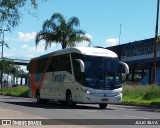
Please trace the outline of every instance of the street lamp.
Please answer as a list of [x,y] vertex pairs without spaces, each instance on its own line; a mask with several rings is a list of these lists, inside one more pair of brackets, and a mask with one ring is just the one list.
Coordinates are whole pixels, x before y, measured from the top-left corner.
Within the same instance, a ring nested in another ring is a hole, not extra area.
[[119,37],[119,51],[120,49],[119,56],[119,60],[121,60],[121,50],[122,50],[120,45],[121,41],[120,43],[121,39],[121,32],[122,24],[120,24],[120,28]]
[[[1,43],[2,47],[1,60],[3,60],[3,47],[5,42],[4,41],[4,32],[7,31],[8,31],[8,29],[4,29],[0,28],[0,30],[2,34],[2,39]],[[3,82],[2,83],[3,74],[2,70],[3,68],[1,64],[1,91],[2,89],[2,84]]]
[[1,60],[3,57],[3,52],[4,40],[4,31],[8,31],[8,29],[4,29],[0,28],[0,30],[2,33],[2,43],[1,41],[2,45],[2,49]]

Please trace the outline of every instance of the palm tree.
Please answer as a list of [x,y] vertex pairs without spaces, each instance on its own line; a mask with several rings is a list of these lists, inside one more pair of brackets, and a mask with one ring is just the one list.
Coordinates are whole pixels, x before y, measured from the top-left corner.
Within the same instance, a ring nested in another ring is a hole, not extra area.
[[54,13],[51,18],[51,19],[44,21],[41,31],[37,33],[35,42],[36,44],[36,48],[39,43],[40,40],[46,40],[45,49],[46,51],[48,46],[51,46],[52,43],[60,43],[62,47],[62,49],[67,47],[71,47],[75,46],[75,44],[83,41],[87,41],[90,42],[90,38],[88,38],[83,30],[77,29],[78,26],[80,26],[80,23],[78,18],[76,17],[71,17],[67,22],[61,13]]

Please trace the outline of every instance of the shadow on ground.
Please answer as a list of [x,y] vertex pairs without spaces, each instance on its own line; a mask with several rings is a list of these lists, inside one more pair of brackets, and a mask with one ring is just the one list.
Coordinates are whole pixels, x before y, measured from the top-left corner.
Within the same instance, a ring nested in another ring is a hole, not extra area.
[[[98,105],[96,106],[87,105],[85,104],[86,105],[80,104],[75,105],[77,106],[70,107],[66,105],[62,104],[58,102],[51,102],[40,104],[35,103],[37,102],[11,102],[13,101],[5,102],[7,101],[3,102],[6,103],[16,105],[28,107],[40,108],[49,109],[86,109],[97,110],[101,110]],[[105,109],[103,110],[113,110],[115,109],[107,108]]]

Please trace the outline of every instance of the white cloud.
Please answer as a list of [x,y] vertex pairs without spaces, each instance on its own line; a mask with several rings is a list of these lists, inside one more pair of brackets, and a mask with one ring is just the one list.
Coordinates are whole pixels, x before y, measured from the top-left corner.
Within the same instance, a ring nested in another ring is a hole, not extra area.
[[[85,41],[80,42],[76,43],[76,46],[83,47],[87,47],[91,44],[88,44],[91,42]],[[92,43],[93,38],[90,34],[85,34],[89,39],[90,37],[90,39]]]
[[19,32],[18,31],[18,36],[19,40],[26,42],[32,40],[34,40],[36,35],[36,32],[27,33]]
[[117,45],[119,40],[116,38],[110,38],[106,40],[107,47],[108,46],[113,46]]
[[[29,46],[26,44],[22,45],[21,48],[25,49],[30,53],[34,53],[32,52],[37,53],[41,53],[45,51],[45,41],[41,41],[37,46],[37,49],[36,46]],[[51,47],[55,47],[56,45],[54,42],[51,46]]]
[[76,43],[76,46],[79,47],[88,47],[89,46],[89,42],[85,41],[84,42]]
[[6,57],[10,57],[16,55],[14,54],[8,53],[4,53],[5,54],[2,56]]
[[29,46],[26,44],[25,44],[20,47],[28,51],[29,52],[43,52],[44,50],[44,46],[41,45],[43,44],[39,45],[38,45],[37,49],[35,46]]
[[90,37],[91,42],[93,39],[93,37],[89,34],[85,34],[89,39]]
[[32,58],[36,56],[29,54],[31,55],[26,54],[28,55],[25,55],[25,57],[30,58]]
[[18,49],[15,48],[13,48],[9,50],[13,51],[16,51]]
[[8,44],[12,42],[14,42],[18,40],[13,37],[5,36],[4,39],[4,41]]
[[28,49],[29,48],[27,44],[25,44],[21,46],[21,48],[26,49]]

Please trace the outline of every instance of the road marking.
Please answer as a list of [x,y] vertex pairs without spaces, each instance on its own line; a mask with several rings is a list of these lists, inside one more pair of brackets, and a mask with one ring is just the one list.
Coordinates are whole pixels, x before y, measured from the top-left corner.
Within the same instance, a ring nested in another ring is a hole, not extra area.
[[143,119],[151,119],[149,118],[141,117],[135,116],[123,115],[128,118],[132,118]]
[[96,112],[98,111],[92,110],[84,110],[78,109],[74,111],[79,112]]

